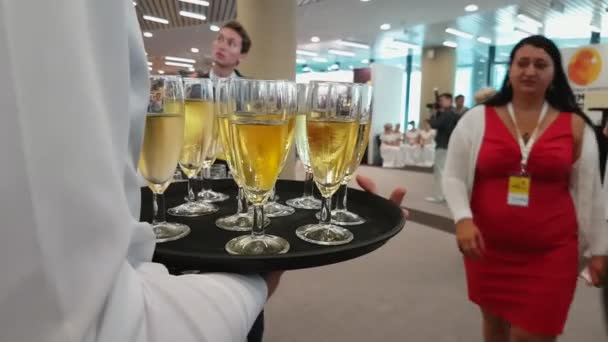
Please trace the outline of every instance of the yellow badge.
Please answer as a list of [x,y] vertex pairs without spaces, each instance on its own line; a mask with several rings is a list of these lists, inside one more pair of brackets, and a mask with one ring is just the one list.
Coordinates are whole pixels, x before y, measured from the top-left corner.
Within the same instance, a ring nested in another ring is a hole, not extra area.
[[531,181],[530,177],[524,176],[509,176],[508,193],[508,197],[507,201],[509,205],[515,206],[526,207],[529,205],[529,198]]

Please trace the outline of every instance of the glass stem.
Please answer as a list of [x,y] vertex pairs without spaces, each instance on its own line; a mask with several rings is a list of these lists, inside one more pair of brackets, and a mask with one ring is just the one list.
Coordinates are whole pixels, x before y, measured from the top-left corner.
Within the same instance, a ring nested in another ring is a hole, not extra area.
[[265,234],[264,225],[264,205],[262,204],[257,204],[253,206],[253,219],[252,236],[255,237],[260,237],[264,235]]
[[268,202],[275,202],[275,194],[276,196],[275,186],[273,186],[271,190],[271,192],[268,199]]
[[306,198],[313,197],[314,184],[312,172],[308,171],[306,171],[305,177],[304,188],[304,192],[303,197]]
[[238,190],[237,209],[237,213],[240,214],[247,214],[248,210],[248,204],[243,190],[242,187],[239,187]]
[[152,224],[154,225],[166,222],[165,215],[165,211],[164,194],[160,193],[162,194],[153,193],[153,220]]
[[323,225],[327,225],[331,224],[331,196],[327,197],[323,197],[322,200],[320,215],[320,221],[319,223]]
[[188,195],[187,193],[188,202],[194,202],[196,201],[196,197],[195,193],[193,189],[194,185],[194,177],[189,177],[188,180]]
[[340,187],[339,192],[339,197],[336,204],[336,210],[347,211],[347,202],[348,184],[347,182],[343,182]]
[[203,167],[202,172],[202,179],[201,177],[202,185],[202,192],[205,192],[210,190],[208,182],[209,182],[210,176],[210,167]]

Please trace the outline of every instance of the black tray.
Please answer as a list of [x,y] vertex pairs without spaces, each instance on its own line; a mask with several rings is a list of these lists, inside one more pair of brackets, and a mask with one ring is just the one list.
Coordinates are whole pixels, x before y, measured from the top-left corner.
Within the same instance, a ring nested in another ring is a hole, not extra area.
[[[349,209],[363,216],[368,222],[362,225],[347,227],[354,233],[354,240],[349,244],[338,246],[322,246],[308,243],[299,239],[295,234],[295,229],[304,224],[316,223],[315,210],[303,210],[297,209],[294,215],[271,219],[271,224],[265,229],[268,233],[280,236],[288,240],[291,246],[289,252],[283,255],[263,256],[230,256],[224,249],[226,242],[235,237],[247,233],[226,231],[216,227],[214,223],[217,218],[236,212],[236,203],[235,196],[237,191],[234,181],[226,179],[212,181],[212,189],[229,194],[231,198],[227,201],[219,203],[220,211],[212,215],[195,218],[184,218],[167,215],[169,221],[184,223],[190,226],[191,234],[179,240],[157,244],[153,260],[164,264],[170,268],[180,270],[201,270],[207,272],[259,273],[277,270],[289,270],[316,267],[346,261],[372,252],[401,231],[405,223],[401,209],[387,199],[355,189],[349,189]],[[301,196],[303,189],[303,183],[298,181],[288,181],[280,180],[276,187],[282,203],[288,199]],[[179,182],[171,185],[165,195],[167,209],[183,202],[186,191],[186,182]],[[150,222],[152,215],[152,193],[146,188],[142,188],[142,207],[141,220]]]

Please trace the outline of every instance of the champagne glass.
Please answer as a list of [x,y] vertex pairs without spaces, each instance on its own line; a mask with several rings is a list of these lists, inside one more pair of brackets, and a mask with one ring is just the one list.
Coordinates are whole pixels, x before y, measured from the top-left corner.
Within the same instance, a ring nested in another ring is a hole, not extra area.
[[185,120],[184,139],[179,160],[179,165],[183,172],[188,177],[188,187],[186,201],[187,202],[176,207],[169,209],[168,213],[174,216],[195,217],[212,214],[216,212],[220,209],[212,204],[201,200],[197,200],[193,188],[195,177],[200,171],[203,166],[204,157],[208,152],[214,142],[213,133],[217,130],[214,126],[215,122],[214,113],[214,100],[213,84],[211,80],[207,79],[202,79],[186,78],[184,81],[186,97],[185,102]]
[[[277,202],[278,198],[276,194],[276,186],[274,186],[271,191],[268,201],[265,206],[265,212],[266,216],[271,218],[282,217],[291,215],[295,213],[295,209],[293,207],[284,205]],[[294,104],[293,108],[294,112],[290,113],[288,117],[288,139],[289,143],[285,147],[286,151],[286,155],[288,155],[291,149],[295,127],[296,121],[296,117],[295,112],[297,108],[297,102],[294,98]],[[285,164],[285,160],[281,166],[281,173],[283,169]],[[297,88],[296,91],[296,97],[297,95]]]
[[296,229],[296,235],[303,240],[311,243],[323,245],[339,245],[348,243],[353,240],[353,234],[349,230],[331,223],[331,197],[340,186],[353,155],[356,146],[359,124],[359,92],[356,84],[324,82],[312,82],[307,102],[309,109],[307,113],[307,134],[310,157],[314,180],[322,196],[322,204],[319,223],[306,225]]
[[[248,202],[243,191],[237,168],[234,167],[232,149],[229,132],[229,123],[231,112],[234,108],[230,104],[231,97],[229,97],[230,91],[234,84],[230,83],[230,79],[220,79],[216,86],[216,95],[215,99],[216,107],[216,117],[219,128],[218,127],[220,142],[223,147],[224,155],[227,164],[238,187],[237,204],[237,211],[235,214],[219,218],[215,222],[216,226],[223,229],[231,231],[251,231],[253,226],[253,212],[248,212]],[[269,218],[264,218],[264,226],[268,226],[270,222]]]
[[230,240],[225,246],[227,253],[239,255],[266,255],[286,253],[289,249],[289,243],[281,237],[265,234],[263,221],[264,217],[264,206],[278,177],[287,155],[289,140],[289,119],[295,112],[296,91],[294,83],[283,81],[271,81],[235,79],[231,92],[231,104],[233,108],[229,121],[229,131],[233,166],[237,169],[238,177],[247,198],[253,204],[254,218],[252,233]]
[[338,192],[339,197],[336,203],[336,209],[331,211],[331,221],[336,224],[341,225],[358,225],[367,222],[362,217],[355,213],[349,211],[347,207],[347,201],[348,185],[360,163],[369,141],[369,137],[371,122],[371,100],[372,96],[371,87],[367,85],[358,85],[360,95],[359,99],[360,121],[357,137],[356,146],[351,160],[347,167],[343,182]]
[[217,157],[220,153],[222,149],[219,137],[219,129],[214,129],[211,147],[207,151],[204,158],[201,176],[202,184],[202,190],[198,194],[199,199],[206,202],[214,203],[226,201],[229,197],[227,194],[213,191],[208,183],[210,183],[210,167],[214,164]]
[[152,226],[158,242],[175,240],[185,236],[190,232],[190,228],[184,224],[165,222],[164,192],[170,183],[179,159],[184,137],[184,94],[182,81],[180,77],[172,76],[150,76],[151,86],[150,99],[146,118],[144,138],[138,165],[140,172],[153,193],[153,209],[154,215]]
[[295,135],[295,143],[298,156],[304,167],[305,172],[304,191],[301,197],[291,199],[285,202],[286,204],[295,208],[302,209],[312,210],[321,208],[321,201],[313,196],[313,192],[314,188],[314,184],[308,149],[308,143],[306,133],[306,98],[309,87],[304,84],[297,84],[297,109]]

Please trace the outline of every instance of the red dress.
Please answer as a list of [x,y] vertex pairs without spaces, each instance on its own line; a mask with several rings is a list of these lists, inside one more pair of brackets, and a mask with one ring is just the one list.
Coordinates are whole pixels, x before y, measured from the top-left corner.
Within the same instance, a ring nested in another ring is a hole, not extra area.
[[488,312],[497,316],[524,330],[541,335],[558,335],[562,333],[577,282],[578,233],[575,209],[569,190],[569,181],[574,160],[574,145],[571,122],[571,114],[561,113],[541,135],[532,147],[527,168],[531,178],[529,207],[515,207],[507,204],[508,178],[520,170],[521,153],[518,143],[493,108],[487,107],[485,115],[486,127],[477,162],[471,204],[474,222],[480,230],[486,245],[485,255],[479,260],[465,259],[468,289],[470,299]]

